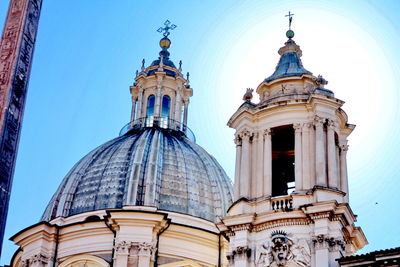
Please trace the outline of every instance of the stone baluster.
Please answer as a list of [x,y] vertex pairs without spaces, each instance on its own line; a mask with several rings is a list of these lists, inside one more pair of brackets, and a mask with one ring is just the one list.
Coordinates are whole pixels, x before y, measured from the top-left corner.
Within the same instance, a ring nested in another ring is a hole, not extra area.
[[342,144],[340,147],[340,180],[341,190],[345,192],[346,193],[345,200],[348,204],[349,200],[348,179],[347,174],[347,163],[346,156],[348,149],[348,145],[346,144]]
[[315,131],[315,140],[316,148],[315,155],[316,181],[317,185],[323,186],[327,186],[326,171],[325,147],[324,142],[324,133],[323,126],[325,119],[324,119],[320,117],[316,116],[314,122],[316,128]]
[[304,123],[302,129],[302,156],[303,164],[302,168],[303,184],[303,189],[307,190],[311,188],[311,181],[310,160],[310,130],[311,124],[309,123]]
[[242,142],[241,138],[238,136],[237,135],[234,141],[236,145],[236,155],[235,174],[235,200],[239,199],[240,197],[240,177],[241,169],[240,171],[241,163],[241,158]]
[[240,197],[244,197],[248,198],[250,194],[250,188],[251,166],[251,153],[250,155],[251,149],[250,145],[251,146],[250,142],[251,134],[249,131],[245,130],[240,135],[240,136],[242,140],[241,163],[240,172]]
[[338,183],[337,166],[336,158],[335,137],[335,131],[334,133],[335,126],[334,122],[332,120],[328,120],[327,135],[327,147],[328,169],[328,186],[332,188],[338,188]]
[[263,182],[263,192],[264,196],[271,196],[272,192],[272,149],[271,134],[271,130],[269,129],[265,129],[264,132],[264,152],[263,177],[264,175]]
[[302,125],[299,123],[297,123],[293,125],[293,127],[295,131],[295,191],[300,191],[303,189],[302,168]]

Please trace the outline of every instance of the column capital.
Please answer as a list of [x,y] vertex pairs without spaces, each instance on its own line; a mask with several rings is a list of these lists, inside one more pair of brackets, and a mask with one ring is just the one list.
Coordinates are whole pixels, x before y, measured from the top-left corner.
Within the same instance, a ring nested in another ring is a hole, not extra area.
[[49,257],[46,255],[42,253],[39,253],[34,255],[29,258],[29,264],[32,265],[37,263],[40,264],[47,264],[49,261]]
[[300,133],[302,129],[302,124],[300,123],[295,123],[294,122],[293,127],[296,133]]
[[138,243],[138,247],[139,251],[138,250],[138,255],[149,256],[150,256],[154,253],[156,248],[154,244],[147,242],[140,242],[142,243]]
[[236,146],[241,146],[242,144],[242,140],[239,135],[238,133],[236,136],[235,134],[234,142]]
[[315,126],[319,126],[319,127],[323,126],[323,125],[325,121],[325,119],[316,115],[314,118],[314,124]]
[[332,119],[327,119],[327,124],[328,128],[335,129],[336,125],[335,121],[331,120]]
[[132,245],[131,242],[125,241],[122,241],[118,242],[115,246],[115,250],[116,250],[118,254],[124,254],[128,255],[129,253],[129,249],[130,249]]
[[345,144],[344,144],[340,145],[340,147],[341,151],[346,152],[348,151],[349,145]]
[[251,132],[247,130],[243,130],[243,131],[239,133],[240,138],[243,140],[249,141],[253,134]]
[[270,136],[272,134],[272,130],[269,128],[265,129],[263,131],[263,136]]
[[302,128],[303,131],[309,131],[309,130],[312,125],[312,123],[310,122],[305,122],[307,123],[303,123]]

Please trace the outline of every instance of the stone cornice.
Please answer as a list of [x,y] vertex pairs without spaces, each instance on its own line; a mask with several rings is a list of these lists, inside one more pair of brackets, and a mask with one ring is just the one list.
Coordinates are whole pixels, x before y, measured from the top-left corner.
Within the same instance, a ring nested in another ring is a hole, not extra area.
[[262,231],[268,229],[285,226],[302,225],[308,225],[312,223],[312,221],[306,218],[288,218],[286,219],[281,219],[267,222],[256,225],[253,229],[253,232],[257,232]]

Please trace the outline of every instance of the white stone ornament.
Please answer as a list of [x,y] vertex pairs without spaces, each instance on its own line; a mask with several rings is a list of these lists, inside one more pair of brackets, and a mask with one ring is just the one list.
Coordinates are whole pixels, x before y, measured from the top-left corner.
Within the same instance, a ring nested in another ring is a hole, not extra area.
[[271,242],[269,239],[257,248],[256,257],[256,267],[271,267],[282,266],[291,267],[289,266],[298,267],[310,267],[311,257],[311,252],[306,240],[303,239],[293,240],[283,231],[274,231],[271,236]]

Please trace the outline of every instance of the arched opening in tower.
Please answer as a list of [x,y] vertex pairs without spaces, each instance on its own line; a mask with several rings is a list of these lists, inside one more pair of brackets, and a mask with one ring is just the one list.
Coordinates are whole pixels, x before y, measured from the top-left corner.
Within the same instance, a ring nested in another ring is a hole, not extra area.
[[292,125],[287,125],[278,127],[272,129],[272,196],[288,195],[294,190],[295,174],[294,168],[295,158],[294,130]]

